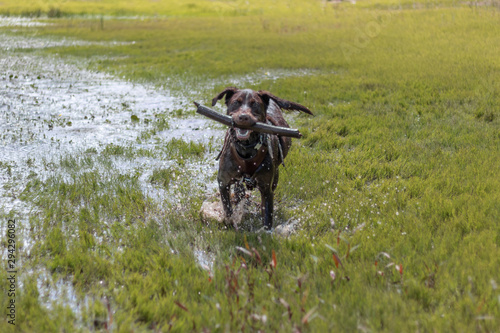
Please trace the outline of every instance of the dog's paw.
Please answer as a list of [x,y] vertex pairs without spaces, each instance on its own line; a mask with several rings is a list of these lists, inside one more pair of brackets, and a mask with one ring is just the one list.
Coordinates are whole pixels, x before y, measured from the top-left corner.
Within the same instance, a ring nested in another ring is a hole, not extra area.
[[273,233],[273,229],[267,228],[265,226],[261,228],[256,231],[257,234],[267,234],[271,235]]

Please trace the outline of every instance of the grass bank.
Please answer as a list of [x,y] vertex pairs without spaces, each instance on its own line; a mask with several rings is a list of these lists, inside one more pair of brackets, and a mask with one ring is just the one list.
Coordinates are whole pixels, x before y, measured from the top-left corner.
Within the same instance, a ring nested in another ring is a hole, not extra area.
[[[169,16],[170,7],[162,2],[152,3],[140,11],[135,7],[125,11],[127,15],[161,13],[169,17],[149,17],[139,20],[66,17],[38,30],[38,34],[55,38],[70,37],[81,40],[127,42],[113,47],[104,44],[48,49],[47,54],[90,61],[90,67],[132,80],[164,86],[184,96],[206,102],[225,86],[236,84],[268,91],[310,107],[316,117],[293,116],[288,119],[304,133],[304,139],[294,142],[276,192],[278,223],[298,222],[301,228],[289,238],[244,231],[228,231],[200,221],[198,210],[207,193],[190,185],[196,171],[179,177],[187,160],[199,160],[217,148],[177,142],[145,151],[135,147],[110,147],[62,159],[56,167],[72,177],[33,178],[21,198],[39,208],[27,221],[36,243],[26,261],[36,271],[25,279],[19,300],[21,330],[30,331],[42,327],[47,331],[73,330],[160,331],[256,331],[465,331],[494,332],[500,327],[500,177],[499,75],[500,67],[500,12],[495,6],[473,7],[452,2],[428,3],[333,4],[317,2],[275,2],[277,12],[259,4],[243,13],[224,11],[204,16],[205,9],[186,15]],[[108,161],[116,157],[133,160],[144,155],[179,161],[175,169],[158,170],[149,180],[154,185],[174,192],[179,201],[153,200],[142,192],[138,173],[123,174]],[[55,281],[70,281],[82,305],[79,314],[58,300],[49,309],[41,304],[37,282],[40,270],[48,270]],[[85,14],[123,15],[100,5],[86,3]],[[78,1],[67,1],[63,12],[79,13]],[[213,264],[199,265],[200,252],[213,259]],[[155,130],[145,133],[146,138],[155,140]],[[5,212],[5,216],[15,217],[16,212]]]

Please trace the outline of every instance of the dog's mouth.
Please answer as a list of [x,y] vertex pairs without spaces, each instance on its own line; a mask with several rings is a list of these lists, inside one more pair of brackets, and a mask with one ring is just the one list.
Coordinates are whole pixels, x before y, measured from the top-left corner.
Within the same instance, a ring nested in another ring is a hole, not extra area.
[[249,139],[251,134],[254,131],[247,129],[235,128],[236,138],[240,141],[244,141]]

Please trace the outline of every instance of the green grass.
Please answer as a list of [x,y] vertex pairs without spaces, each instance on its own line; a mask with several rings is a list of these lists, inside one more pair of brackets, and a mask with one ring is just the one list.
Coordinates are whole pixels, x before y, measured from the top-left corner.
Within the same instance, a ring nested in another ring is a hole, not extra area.
[[298,0],[278,1],[267,2],[261,0],[250,3],[242,0],[218,0],[214,1],[194,0],[188,2],[182,1],[167,1],[163,0],[146,2],[138,0],[125,1],[115,0],[32,0],[26,0],[21,3],[11,0],[6,0],[1,3],[0,15],[10,16],[41,17],[57,18],[69,16],[101,16],[105,15],[118,16],[161,16],[165,17],[208,16],[226,16],[259,15],[276,11],[283,13],[297,12],[314,9],[317,3],[304,2]]
[[[298,232],[288,239],[266,234],[229,231],[201,221],[198,212],[206,193],[192,185],[193,172],[181,173],[183,168],[153,170],[149,183],[160,188],[177,188],[176,202],[144,196],[139,181],[142,170],[125,175],[108,161],[112,156],[132,160],[143,155],[176,160],[201,160],[212,148],[176,140],[146,152],[137,148],[108,145],[101,153],[89,152],[76,158],[62,159],[58,167],[71,178],[56,175],[44,180],[34,178],[22,198],[40,208],[30,216],[29,227],[36,243],[27,261],[30,266],[46,268],[55,279],[71,280],[83,304],[81,319],[62,303],[50,310],[40,304],[35,276],[28,277],[19,297],[19,327],[21,331],[103,330],[111,324],[114,331],[301,331],[381,331],[496,332],[500,326],[500,176],[500,100],[498,75],[500,71],[500,11],[495,6],[471,7],[452,2],[411,4],[362,2],[360,6],[277,1],[275,13],[260,3],[240,13],[225,9],[215,14],[207,2],[196,1],[192,11],[177,8],[176,17],[135,20],[105,19],[101,30],[100,21],[69,16],[39,30],[38,35],[102,41],[136,42],[118,46],[100,45],[51,49],[46,53],[90,60],[92,68],[123,76],[130,80],[163,85],[190,99],[194,96],[205,104],[230,81],[257,72],[310,70],[312,74],[262,80],[247,87],[271,91],[281,97],[307,105],[315,113],[314,117],[300,115],[288,118],[305,136],[295,142],[283,168],[276,196],[278,224],[294,219],[302,223]],[[85,2],[54,2],[53,6],[68,14],[147,15],[157,13],[168,16],[172,5],[154,1],[140,10],[134,2]],[[196,251],[206,251],[216,259],[208,271],[197,264]],[[159,117],[141,139],[147,141],[169,126]],[[221,6],[234,7],[234,2],[215,2]],[[21,14],[26,6],[9,12]]]

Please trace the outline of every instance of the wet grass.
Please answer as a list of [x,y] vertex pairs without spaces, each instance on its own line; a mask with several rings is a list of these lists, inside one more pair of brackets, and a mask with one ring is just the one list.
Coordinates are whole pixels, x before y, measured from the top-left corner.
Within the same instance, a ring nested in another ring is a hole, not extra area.
[[[24,331],[42,328],[46,331],[74,330],[157,331],[257,331],[461,331],[495,332],[500,325],[500,180],[497,169],[500,164],[499,25],[500,12],[495,6],[471,7],[447,3],[396,6],[392,4],[353,6],[315,3],[299,6],[286,17],[267,12],[255,16],[251,10],[237,17],[227,12],[206,18],[200,11],[182,18],[131,20],[105,20],[103,30],[92,20],[71,18],[56,20],[52,26],[38,28],[41,35],[67,36],[94,41],[123,41],[136,43],[114,46],[96,45],[50,49],[48,53],[91,60],[92,67],[133,80],[161,85],[206,103],[224,86],[235,84],[266,90],[311,107],[316,117],[297,116],[288,118],[305,136],[295,142],[282,171],[276,196],[278,223],[299,222],[299,231],[289,239],[263,233],[227,230],[200,220],[198,207],[209,194],[196,184],[197,171],[188,166],[216,156],[218,147],[176,139],[164,143],[158,134],[169,129],[168,119],[155,118],[138,137],[137,144],[158,141],[153,147],[112,145],[61,159],[52,177],[31,179],[21,198],[37,208],[24,223],[34,243],[24,259],[28,267],[48,269],[54,280],[69,280],[78,294],[81,316],[60,302],[48,309],[40,299],[36,275],[27,275],[19,296],[19,327]],[[122,168],[112,160],[133,161],[144,157],[176,162],[149,171],[138,167]],[[313,74],[275,78],[263,74],[259,82],[244,78],[255,72],[292,71],[311,69]],[[88,4],[87,13],[115,13]],[[156,196],[145,194],[143,177],[146,183],[158,190]],[[201,264],[203,255],[214,260],[212,265]],[[154,12],[147,6],[141,14]],[[177,112],[181,118],[191,110]]]

